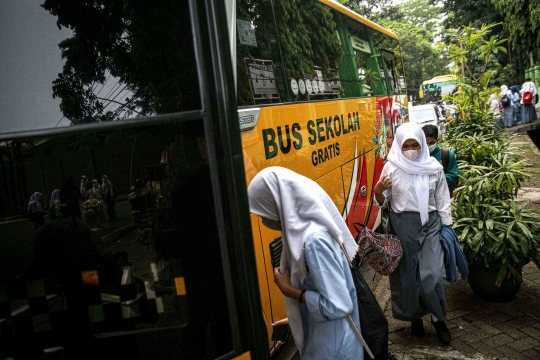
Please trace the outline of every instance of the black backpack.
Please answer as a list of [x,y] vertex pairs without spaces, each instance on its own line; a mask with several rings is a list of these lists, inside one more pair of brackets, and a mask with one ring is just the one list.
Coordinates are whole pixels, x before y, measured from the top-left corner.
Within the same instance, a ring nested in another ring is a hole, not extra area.
[[[448,172],[447,171],[449,160],[449,150],[446,148],[441,148],[442,152],[442,162],[444,173]],[[450,196],[451,198],[454,190],[457,186],[457,182],[456,182],[451,185],[448,185],[450,194]]]
[[509,97],[506,94],[502,96],[501,101],[501,102],[503,106],[507,106],[511,105],[511,101]]

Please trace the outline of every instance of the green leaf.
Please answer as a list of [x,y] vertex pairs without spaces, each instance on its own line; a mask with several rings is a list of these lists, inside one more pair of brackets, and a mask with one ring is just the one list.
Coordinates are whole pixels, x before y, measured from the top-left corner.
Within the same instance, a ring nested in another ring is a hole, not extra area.
[[495,285],[496,284],[499,288],[506,277],[508,270],[508,266],[502,266],[496,277]]
[[519,273],[518,272],[513,266],[509,264],[508,267],[510,272],[516,279],[519,283],[522,283],[523,281],[521,274]]

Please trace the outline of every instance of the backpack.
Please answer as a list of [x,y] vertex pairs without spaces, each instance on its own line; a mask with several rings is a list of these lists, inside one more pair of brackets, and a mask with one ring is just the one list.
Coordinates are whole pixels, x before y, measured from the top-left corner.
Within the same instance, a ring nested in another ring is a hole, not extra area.
[[[354,223],[355,229],[357,230],[356,241],[359,246],[358,253],[359,258],[367,263],[378,273],[384,275],[389,275],[394,272],[403,256],[403,251],[400,240],[396,235],[388,233],[378,233],[370,229],[362,223]],[[361,229],[358,227],[364,227]]]
[[[449,149],[445,148],[441,148],[442,152],[442,162],[444,173],[448,172],[447,171],[449,160]],[[448,186],[450,194],[450,196],[451,198],[454,190],[457,186],[457,182],[453,184]]]
[[533,101],[532,96],[532,92],[524,92],[522,98],[523,103],[524,105],[528,105],[532,104]]
[[511,105],[511,101],[509,97],[506,94],[502,96],[501,101],[501,102],[503,106],[507,106]]

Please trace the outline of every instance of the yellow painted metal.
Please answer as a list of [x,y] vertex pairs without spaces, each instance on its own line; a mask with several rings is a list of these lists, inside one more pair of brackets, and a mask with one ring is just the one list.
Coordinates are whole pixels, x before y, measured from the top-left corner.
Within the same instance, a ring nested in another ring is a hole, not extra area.
[[459,78],[455,75],[450,74],[448,75],[444,75],[436,76],[431,79],[427,80],[422,83],[422,85],[434,84],[436,83],[452,81],[455,81]]
[[[258,123],[254,129],[242,132],[242,140],[244,151],[244,161],[246,169],[246,178],[248,185],[257,172],[269,166],[281,166],[286,167],[314,180],[330,172],[345,163],[354,159],[355,152],[360,155],[373,149],[376,144],[372,140],[374,134],[373,127],[376,111],[376,98],[360,98],[347,100],[334,100],[325,102],[293,104],[260,108],[260,113]],[[275,133],[274,146],[279,148],[279,141],[278,132],[282,133],[282,143],[287,143],[285,135],[288,131],[290,138],[290,150],[285,153],[279,149],[274,157],[268,157],[265,152],[265,142],[270,142],[265,135],[265,131],[271,131]],[[295,135],[302,139],[301,142],[293,136],[293,125],[295,129]],[[343,127],[349,132],[344,134]],[[293,146],[298,144],[298,150]]]
[[233,358],[233,360],[251,360],[251,355],[249,351],[248,351],[237,357]]
[[399,40],[397,35],[391,31],[369,20],[337,2],[332,0],[318,0],[322,3],[360,22],[368,26],[389,36]]
[[[267,274],[269,270],[266,265],[270,262],[265,260],[269,255],[268,245],[263,246],[263,239],[260,232],[261,228],[259,222],[259,218],[257,215],[251,214],[250,218],[254,243],[254,250],[256,258],[256,269],[258,278],[259,290],[261,298],[261,304],[263,312],[263,318],[267,329],[268,343],[272,344],[271,338],[273,317],[272,314],[272,302],[270,297],[272,296],[276,298],[276,292],[281,295],[277,286],[273,282],[273,277],[270,277],[271,272]],[[281,306],[284,312],[284,304],[281,296]],[[267,242],[268,238],[264,238]],[[272,271],[271,266],[269,271]],[[274,301],[279,300],[279,299],[274,299]],[[271,284],[272,288],[269,287]]]

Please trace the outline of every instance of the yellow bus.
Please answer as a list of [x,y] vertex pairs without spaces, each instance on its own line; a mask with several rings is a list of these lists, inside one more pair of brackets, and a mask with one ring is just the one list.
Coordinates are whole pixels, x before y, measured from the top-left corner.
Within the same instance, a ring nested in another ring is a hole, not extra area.
[[[397,125],[407,120],[406,85],[398,36],[332,0],[290,2],[197,0],[157,2],[149,8],[138,2],[81,3],[47,0],[42,7],[17,5],[9,17],[31,11],[21,19],[30,27],[45,24],[29,53],[42,48],[41,57],[19,54],[24,38],[9,51],[13,71],[5,71],[14,81],[0,84],[2,94],[11,94],[28,84],[24,97],[13,99],[0,109],[0,232],[2,240],[0,255],[0,353],[15,359],[203,359],[262,359],[279,356],[282,343],[272,341],[272,322],[286,317],[282,296],[274,284],[268,244],[280,234],[261,226],[259,218],[249,213],[246,188],[257,172],[271,165],[285,166],[318,182],[330,195],[354,234],[354,221],[376,226],[378,211],[372,204],[373,189],[384,163]],[[18,61],[25,56],[44,68],[32,76],[33,67]],[[33,22],[33,14],[42,14],[41,21]],[[13,37],[26,35],[14,30]],[[50,53],[56,62],[47,62]]]
[[[236,22],[240,36],[236,44],[237,99],[247,183],[263,168],[277,165],[289,168],[316,181],[325,189],[340,210],[352,233],[356,234],[352,223],[359,222],[374,226],[378,215],[378,208],[372,205],[373,188],[381,172],[396,125],[407,120],[405,80],[398,37],[393,33],[332,0],[320,0],[319,2],[305,3],[303,9],[305,15],[293,20],[283,16],[283,4],[274,3],[274,7],[255,6],[248,11],[238,5]],[[274,284],[268,244],[280,234],[263,226],[258,217],[252,214],[251,218],[262,306],[269,339],[272,333],[271,323],[286,317],[282,295]],[[312,42],[291,38],[292,22],[304,22]],[[301,46],[305,48],[300,55],[294,50]],[[325,44],[316,38],[325,36]],[[321,21],[313,22],[314,13]]]
[[423,103],[436,103],[441,100],[443,95],[447,95],[451,94],[456,90],[457,84],[457,76],[452,74],[442,75],[433,77],[432,79],[426,80],[423,82],[419,92],[419,97],[423,99]]

